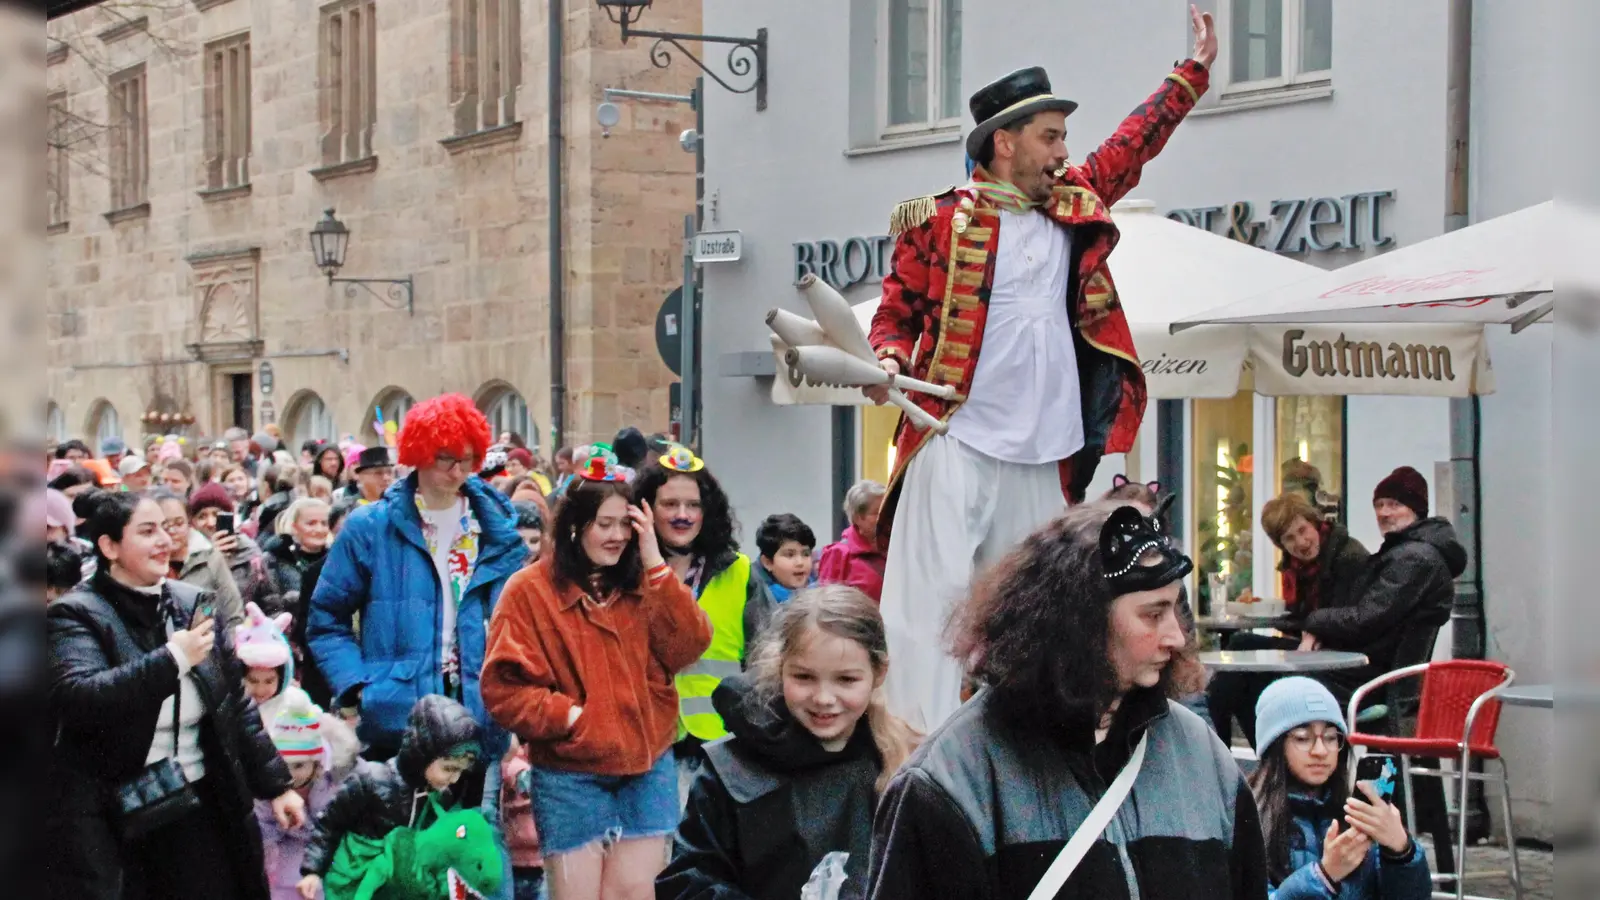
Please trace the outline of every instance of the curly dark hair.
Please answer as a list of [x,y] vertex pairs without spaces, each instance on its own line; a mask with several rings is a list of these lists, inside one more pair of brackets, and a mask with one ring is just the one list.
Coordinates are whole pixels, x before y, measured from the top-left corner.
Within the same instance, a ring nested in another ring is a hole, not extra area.
[[709,468],[690,473],[667,469],[658,462],[643,469],[633,484],[635,502],[655,505],[657,493],[671,478],[685,478],[694,481],[699,487],[703,517],[701,530],[689,548],[692,554],[713,562],[713,571],[722,568],[717,562],[727,562],[740,548],[735,536],[739,527],[728,498]]
[[586,590],[592,589],[591,579],[599,577],[598,590],[602,593],[638,590],[643,574],[643,568],[636,535],[631,538],[618,563],[608,568],[597,569],[582,547],[582,534],[595,520],[602,504],[612,496],[621,496],[629,505],[634,503],[632,492],[626,482],[600,482],[577,479],[571,483],[555,512],[548,539],[554,544],[551,552],[554,578],[558,587],[578,586]]
[[[1107,585],[1099,551],[1100,528],[1122,503],[1098,502],[1076,506],[1032,535],[977,580],[967,600],[954,611],[947,631],[955,657],[966,662],[971,675],[989,687],[994,705],[1007,718],[1025,730],[1050,729],[1069,734],[1093,727],[1120,692],[1109,654],[1109,615],[1115,597]],[[1204,681],[1192,639],[1164,670],[1158,689],[1175,698],[1196,691]]]

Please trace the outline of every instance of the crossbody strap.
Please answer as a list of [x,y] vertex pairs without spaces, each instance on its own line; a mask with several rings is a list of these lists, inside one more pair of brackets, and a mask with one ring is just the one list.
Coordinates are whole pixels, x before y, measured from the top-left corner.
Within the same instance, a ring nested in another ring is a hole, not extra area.
[[1029,900],[1052,900],[1092,845],[1096,842],[1127,797],[1142,765],[1148,740],[1147,729],[1124,767],[1078,829],[1073,834],[1029,896]]

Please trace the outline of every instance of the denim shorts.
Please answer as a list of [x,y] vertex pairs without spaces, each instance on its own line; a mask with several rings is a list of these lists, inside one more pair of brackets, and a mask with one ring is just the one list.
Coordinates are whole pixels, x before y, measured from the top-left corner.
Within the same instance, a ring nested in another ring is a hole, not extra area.
[[542,854],[547,857],[572,852],[596,843],[612,844],[618,841],[671,835],[677,828],[681,817],[677,787],[677,765],[670,749],[646,773],[632,776],[606,776],[536,767],[530,770],[530,795],[533,817],[539,833]]

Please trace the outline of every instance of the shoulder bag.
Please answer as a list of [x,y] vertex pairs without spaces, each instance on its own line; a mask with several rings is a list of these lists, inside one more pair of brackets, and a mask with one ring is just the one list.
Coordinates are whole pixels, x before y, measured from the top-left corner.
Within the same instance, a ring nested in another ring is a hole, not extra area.
[[1053,900],[1088,850],[1098,839],[1129,794],[1142,765],[1149,737],[1148,728],[1139,741],[1129,759],[1100,800],[1093,808],[1082,824],[1073,834],[1029,896],[1029,900]]
[[125,840],[135,840],[176,821],[200,808],[201,803],[193,785],[188,780],[177,760],[180,729],[180,712],[183,689],[180,676],[178,688],[173,697],[173,754],[148,765],[138,774],[116,788],[116,812],[121,834]]

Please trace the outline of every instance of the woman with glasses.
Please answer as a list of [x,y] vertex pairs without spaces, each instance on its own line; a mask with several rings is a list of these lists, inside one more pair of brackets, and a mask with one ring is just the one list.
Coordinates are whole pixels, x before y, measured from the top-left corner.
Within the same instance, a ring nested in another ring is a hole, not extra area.
[[231,571],[228,556],[221,551],[200,531],[192,527],[187,500],[162,487],[149,494],[160,507],[162,528],[171,540],[169,563],[169,577],[210,592],[215,596],[217,618],[232,629],[242,624],[244,617],[243,601]]
[[1260,696],[1256,711],[1257,745],[1262,749],[1259,767],[1249,780],[1256,802],[1266,847],[1271,900],[1426,900],[1433,894],[1427,855],[1407,831],[1398,808],[1384,800],[1377,786],[1363,781],[1354,795],[1349,789],[1350,750],[1339,705],[1327,688],[1312,679],[1295,676],[1274,681]]

